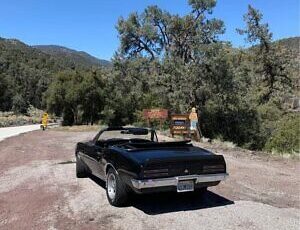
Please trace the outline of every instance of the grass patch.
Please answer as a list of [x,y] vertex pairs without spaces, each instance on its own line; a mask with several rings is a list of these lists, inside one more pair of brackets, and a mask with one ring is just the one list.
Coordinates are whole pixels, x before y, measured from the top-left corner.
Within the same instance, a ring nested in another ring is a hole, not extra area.
[[214,139],[213,138],[212,143],[217,145],[220,146],[224,147],[225,148],[232,149],[237,147],[237,145],[232,142],[228,141],[223,141],[219,139]]
[[53,128],[52,130],[56,131],[73,132],[85,132],[94,131],[98,131],[105,126],[93,125],[94,126],[88,125],[76,125],[74,126],[61,126]]

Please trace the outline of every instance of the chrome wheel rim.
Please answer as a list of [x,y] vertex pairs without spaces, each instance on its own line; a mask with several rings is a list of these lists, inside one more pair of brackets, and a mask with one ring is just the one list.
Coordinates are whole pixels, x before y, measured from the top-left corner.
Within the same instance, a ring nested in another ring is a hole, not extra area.
[[111,200],[114,200],[116,193],[116,178],[114,174],[112,173],[111,172],[108,176],[107,181],[107,189],[108,195]]

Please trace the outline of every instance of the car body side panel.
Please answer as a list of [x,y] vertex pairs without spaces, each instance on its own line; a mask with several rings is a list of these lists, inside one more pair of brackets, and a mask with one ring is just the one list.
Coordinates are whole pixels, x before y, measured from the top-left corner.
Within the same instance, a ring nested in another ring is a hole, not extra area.
[[100,147],[96,146],[91,142],[88,142],[84,143],[78,143],[76,151],[85,164],[88,166],[89,172],[90,173],[102,179],[105,179],[105,174],[103,169],[105,163],[103,163],[104,153],[102,149]]
[[131,184],[131,179],[133,178],[137,178],[140,171],[140,166],[130,158],[129,158],[127,154],[113,147],[108,149],[107,153],[105,155],[106,162],[114,167],[114,168],[124,180],[126,184]]

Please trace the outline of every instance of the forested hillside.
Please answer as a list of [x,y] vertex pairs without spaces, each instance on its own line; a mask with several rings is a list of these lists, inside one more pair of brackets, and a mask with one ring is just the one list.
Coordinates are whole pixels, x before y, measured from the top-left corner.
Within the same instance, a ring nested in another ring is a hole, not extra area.
[[80,124],[101,121],[111,125],[136,124],[144,125],[141,113],[142,109],[160,107],[168,109],[172,113],[188,113],[192,107],[196,107],[199,115],[202,132],[205,137],[231,141],[244,148],[294,153],[299,151],[299,113],[291,112],[289,107],[285,105],[284,98],[296,96],[299,89],[299,52],[296,45],[300,38],[285,39],[274,43],[267,23],[263,23],[263,16],[260,11],[250,6],[244,16],[244,28],[237,28],[237,36],[243,36],[252,47],[248,49],[233,48],[230,41],[221,41],[219,36],[225,32],[225,22],[213,16],[213,10],[216,4],[215,0],[189,0],[190,12],[182,16],[165,11],[155,6],[149,6],[141,13],[134,12],[126,18],[120,18],[116,26],[120,40],[120,46],[112,62],[112,68],[97,68],[80,64],[76,65],[65,58],[70,51],[63,48],[43,47],[43,52],[15,41],[1,40],[0,66],[1,70],[0,92],[1,110],[12,109],[16,112],[25,113],[29,104],[46,110],[64,118],[64,124]]
[[293,54],[298,55],[300,54],[300,37],[293,37],[289,38],[281,39],[275,42],[278,43],[288,49],[292,51]]
[[73,61],[75,63],[80,64],[84,66],[111,66],[110,62],[106,60],[96,58],[83,51],[78,51],[64,47],[55,45],[37,45],[32,47],[35,48],[39,50],[56,58],[61,58]]
[[82,54],[82,58],[73,58],[80,54],[73,55],[77,51],[70,50],[70,54],[66,56],[55,53],[55,54],[43,52],[38,49],[29,46],[15,39],[8,39],[0,38],[0,111],[5,111],[12,110],[18,113],[26,113],[28,106],[32,105],[37,108],[42,108],[42,98],[43,94],[47,89],[52,80],[54,75],[60,71],[71,69],[83,69],[100,68],[103,64],[107,65],[108,62],[104,62],[86,54]]

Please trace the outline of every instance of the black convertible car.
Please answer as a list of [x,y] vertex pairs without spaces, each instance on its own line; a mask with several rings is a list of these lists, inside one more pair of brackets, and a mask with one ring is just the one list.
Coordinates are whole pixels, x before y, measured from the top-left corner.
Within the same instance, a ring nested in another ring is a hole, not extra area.
[[87,177],[90,173],[106,182],[106,191],[107,197],[111,205],[118,206],[124,205],[127,201],[129,192],[142,193],[169,191],[185,192],[198,191],[205,191],[207,187],[217,185],[229,175],[226,172],[226,164],[222,155],[216,155],[209,151],[198,147],[194,147],[189,141],[165,142],[159,142],[155,131],[144,128],[118,127],[110,127],[100,131],[93,140],[86,142],[78,142],[76,149],[76,171],[77,177]]

